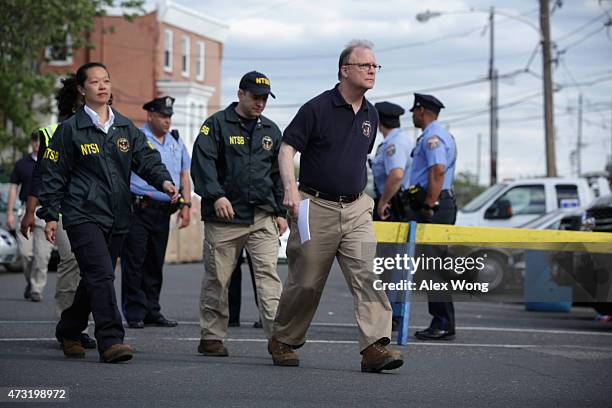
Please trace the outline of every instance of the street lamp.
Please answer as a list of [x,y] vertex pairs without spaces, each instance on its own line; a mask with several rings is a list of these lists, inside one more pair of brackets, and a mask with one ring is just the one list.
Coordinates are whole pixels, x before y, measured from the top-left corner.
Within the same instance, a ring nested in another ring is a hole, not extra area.
[[497,180],[498,114],[497,103],[498,98],[497,73],[495,66],[494,41],[494,15],[498,14],[525,23],[536,31],[543,48],[543,70],[544,104],[547,177],[556,177],[556,172],[553,117],[552,80],[549,31],[549,16],[547,0],[540,0],[541,13],[540,11],[541,29],[524,17],[498,10],[491,6],[489,10],[474,8],[464,11],[441,12],[428,10],[415,16],[418,22],[425,23],[430,19],[446,14],[462,14],[476,12],[489,13],[490,54],[488,78],[490,83],[490,185],[496,184]]

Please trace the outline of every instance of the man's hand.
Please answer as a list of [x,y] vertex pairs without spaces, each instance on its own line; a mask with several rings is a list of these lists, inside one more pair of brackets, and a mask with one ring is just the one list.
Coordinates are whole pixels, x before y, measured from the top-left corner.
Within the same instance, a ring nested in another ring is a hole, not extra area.
[[172,204],[176,203],[180,196],[179,192],[176,187],[172,182],[168,181],[164,181],[162,188],[163,188],[163,192],[167,194],[171,199]]
[[297,186],[294,182],[289,189],[285,189],[285,193],[284,197],[283,204],[289,211],[292,218],[297,219],[298,215],[299,204],[301,200],[300,194],[299,194]]
[[288,228],[288,224],[287,220],[283,217],[276,217],[276,222],[279,230],[279,234],[282,236]]
[[14,230],[15,228],[15,223],[14,216],[12,211],[8,212],[7,213],[7,226],[9,230]]
[[183,207],[179,212],[177,219],[177,224],[179,224],[179,230],[188,226],[190,222],[190,208],[187,206],[183,206]]
[[29,234],[34,231],[35,225],[35,213],[28,210],[26,210],[26,212],[23,217],[21,221],[20,230],[21,234],[27,239],[29,239]]
[[215,213],[217,217],[222,219],[229,220],[233,219],[235,214],[231,202],[225,197],[221,197],[215,201],[214,206]]
[[389,202],[384,202],[381,200],[378,201],[377,209],[377,213],[381,220],[385,220],[389,218],[390,216],[389,212],[390,206]]
[[46,238],[50,243],[55,244],[56,234],[58,226],[58,222],[56,221],[51,221],[47,222],[44,230]]

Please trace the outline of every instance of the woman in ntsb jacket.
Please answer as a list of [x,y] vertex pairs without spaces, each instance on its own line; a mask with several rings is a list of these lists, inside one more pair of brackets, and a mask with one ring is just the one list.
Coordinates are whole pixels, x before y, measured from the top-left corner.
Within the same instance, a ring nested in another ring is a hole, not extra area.
[[86,356],[78,336],[86,327],[89,313],[93,312],[100,362],[114,363],[131,359],[134,349],[123,343],[124,331],[114,288],[114,270],[123,239],[128,230],[131,211],[130,174],[132,170],[152,185],[168,194],[175,203],[179,195],[158,153],[131,121],[109,106],[112,90],[109,71],[102,63],[92,62],[81,66],[76,73],[77,85],[85,104],[74,116],[60,124],[43,156],[42,167],[42,186],[39,197],[42,207],[37,214],[46,221],[45,233],[48,240],[54,242],[60,213],[82,276],[72,305],[63,312],[56,329],[56,337],[63,339],[65,357],[77,358]]

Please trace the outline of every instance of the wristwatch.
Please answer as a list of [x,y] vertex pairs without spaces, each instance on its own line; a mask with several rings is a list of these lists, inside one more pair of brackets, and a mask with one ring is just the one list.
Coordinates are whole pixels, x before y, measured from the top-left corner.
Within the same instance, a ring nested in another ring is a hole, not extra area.
[[192,203],[190,202],[182,202],[178,204],[181,209],[186,206],[187,207],[192,208]]

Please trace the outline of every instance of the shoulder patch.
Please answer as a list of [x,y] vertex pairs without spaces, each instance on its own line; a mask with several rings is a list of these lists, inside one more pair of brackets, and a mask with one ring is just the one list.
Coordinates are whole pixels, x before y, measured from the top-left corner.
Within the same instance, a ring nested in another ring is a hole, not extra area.
[[439,147],[441,143],[440,138],[437,136],[433,136],[427,139],[427,147],[430,149],[435,149]]
[[200,133],[204,134],[206,137],[209,134],[210,130],[210,128],[206,125],[202,125],[202,127],[200,129]]
[[388,157],[392,157],[396,152],[396,148],[394,144],[390,144],[386,149],[386,154]]

